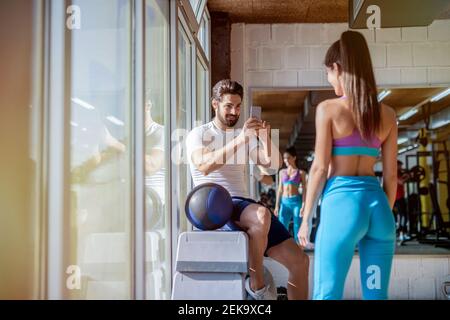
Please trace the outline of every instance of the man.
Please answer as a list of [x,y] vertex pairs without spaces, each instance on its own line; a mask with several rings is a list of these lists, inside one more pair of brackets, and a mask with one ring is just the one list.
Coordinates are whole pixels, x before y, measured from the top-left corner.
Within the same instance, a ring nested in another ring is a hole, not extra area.
[[407,213],[405,195],[405,190],[404,185],[410,176],[404,171],[403,167],[403,162],[398,159],[397,164],[398,171],[397,169],[397,186],[396,197],[394,205],[394,216],[398,226],[399,237],[399,241],[401,242],[409,239],[407,232]]
[[[287,288],[289,299],[308,299],[308,277],[309,261],[308,257],[274,216],[269,209],[249,198],[249,194],[246,187],[246,180],[245,169],[249,159],[264,168],[278,169],[281,162],[281,157],[279,151],[270,138],[270,126],[267,122],[254,118],[249,118],[240,130],[233,129],[240,117],[240,110],[243,94],[243,88],[239,83],[227,79],[219,81],[213,88],[212,103],[215,113],[214,119],[210,122],[195,128],[190,132],[186,140],[187,154],[193,179],[195,185],[211,182],[224,186],[229,192],[233,198],[234,210],[232,217],[233,222],[242,230],[246,232],[249,238],[249,271],[250,276],[246,281],[246,288],[251,297],[258,300],[262,300],[270,296],[264,283],[263,258],[265,254],[282,264],[289,270],[289,278]],[[258,147],[258,136],[261,146]]]

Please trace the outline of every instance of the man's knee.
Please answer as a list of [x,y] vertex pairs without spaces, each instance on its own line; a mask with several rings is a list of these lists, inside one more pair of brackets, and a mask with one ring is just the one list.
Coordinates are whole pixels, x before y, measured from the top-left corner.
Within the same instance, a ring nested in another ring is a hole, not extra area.
[[270,228],[271,219],[271,215],[270,211],[266,208],[262,206],[258,206],[255,213],[254,214],[254,220],[252,224],[249,228],[249,232],[262,233],[268,233],[268,232]]
[[270,210],[262,206],[258,207],[258,208],[256,213],[258,222],[258,226],[265,231],[268,231],[270,227],[271,219],[271,215]]
[[292,273],[295,273],[304,272],[306,269],[308,272],[309,268],[309,257],[304,251],[299,248],[297,252],[293,252],[292,251],[291,256],[288,260],[288,265],[286,266],[288,270]]

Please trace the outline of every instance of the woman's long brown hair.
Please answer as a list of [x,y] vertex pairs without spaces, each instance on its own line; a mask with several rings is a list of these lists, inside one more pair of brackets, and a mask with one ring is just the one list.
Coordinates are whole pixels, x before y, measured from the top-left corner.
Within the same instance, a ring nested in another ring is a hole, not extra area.
[[344,92],[348,99],[353,112],[355,123],[364,140],[369,140],[378,133],[381,123],[381,114],[380,105],[377,98],[377,89],[372,64],[368,47],[365,39],[361,33],[353,31],[345,31],[341,36],[339,40],[332,44],[328,50],[325,59],[325,66],[332,68],[334,63],[338,64],[339,72],[342,73],[344,85]]

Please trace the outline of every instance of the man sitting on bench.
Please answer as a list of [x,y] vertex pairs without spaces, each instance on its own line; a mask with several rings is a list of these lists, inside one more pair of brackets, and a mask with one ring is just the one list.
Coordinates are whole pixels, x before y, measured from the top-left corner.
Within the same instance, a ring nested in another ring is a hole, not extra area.
[[213,88],[212,103],[215,113],[214,119],[210,122],[195,128],[190,132],[186,140],[187,154],[194,185],[211,182],[221,185],[226,188],[232,197],[234,206],[232,221],[242,230],[246,232],[249,238],[249,261],[250,277],[246,279],[245,286],[247,291],[252,298],[258,300],[264,300],[270,296],[264,282],[263,259],[265,254],[284,265],[289,270],[289,278],[287,288],[289,299],[308,299],[308,282],[309,258],[295,242],[288,232],[268,208],[249,198],[249,194],[246,187],[246,165],[250,160],[254,163],[265,168],[279,169],[281,158],[279,151],[272,141],[270,135],[270,126],[267,122],[254,118],[249,118],[244,124],[242,129],[233,129],[240,117],[240,109],[243,96],[243,88],[239,83],[227,79],[219,81]]

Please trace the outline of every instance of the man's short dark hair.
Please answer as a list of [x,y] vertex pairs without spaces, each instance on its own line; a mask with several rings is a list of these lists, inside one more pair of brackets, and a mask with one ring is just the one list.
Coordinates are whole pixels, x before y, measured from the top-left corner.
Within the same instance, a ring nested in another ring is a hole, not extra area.
[[222,97],[227,94],[235,95],[239,95],[242,101],[243,97],[243,88],[238,82],[228,79],[224,79],[222,80],[221,80],[215,84],[212,90],[212,100],[221,101]]

